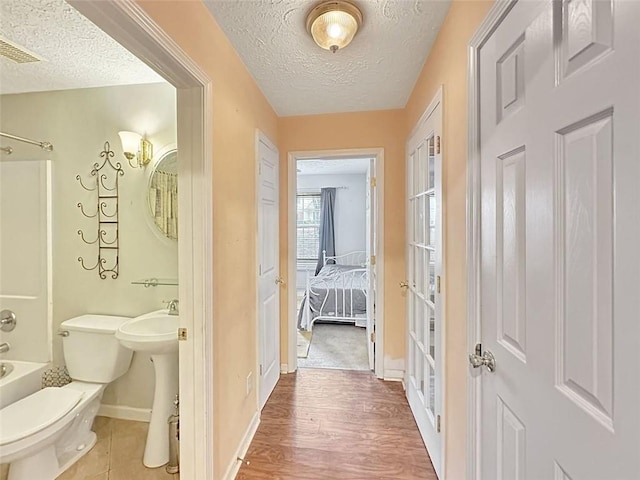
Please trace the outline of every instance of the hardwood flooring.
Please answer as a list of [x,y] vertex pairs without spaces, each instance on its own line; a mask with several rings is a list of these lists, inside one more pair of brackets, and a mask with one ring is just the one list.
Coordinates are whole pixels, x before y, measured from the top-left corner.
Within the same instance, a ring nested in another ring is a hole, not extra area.
[[246,456],[250,464],[241,467],[237,480],[267,479],[272,480],[437,480],[429,458],[410,410],[400,383],[380,381],[368,372],[320,369],[301,369],[295,374],[283,375],[262,412],[261,423]]

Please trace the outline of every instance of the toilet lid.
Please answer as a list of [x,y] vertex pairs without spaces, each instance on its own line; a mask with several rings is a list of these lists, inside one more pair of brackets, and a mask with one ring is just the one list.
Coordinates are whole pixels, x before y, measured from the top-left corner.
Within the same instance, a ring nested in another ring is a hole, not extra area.
[[79,402],[84,394],[84,392],[70,388],[48,387],[5,407],[0,410],[0,445],[4,445],[24,438],[40,431],[57,421],[73,409]]

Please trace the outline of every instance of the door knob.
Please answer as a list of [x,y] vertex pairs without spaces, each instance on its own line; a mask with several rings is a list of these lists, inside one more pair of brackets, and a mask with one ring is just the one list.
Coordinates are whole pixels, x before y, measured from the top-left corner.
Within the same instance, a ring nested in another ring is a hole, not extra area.
[[405,290],[409,286],[407,281],[401,281],[399,284],[400,288],[405,288]]
[[476,354],[469,354],[469,361],[473,368],[479,368],[483,366],[487,367],[488,371],[492,373],[495,369],[496,365],[495,357],[491,352],[487,350],[482,355]]
[[16,316],[14,312],[10,310],[2,310],[0,313],[0,330],[6,332],[10,332],[14,330],[17,322]]
[[285,283],[285,282],[281,277],[277,277],[275,280],[275,284],[283,286]]

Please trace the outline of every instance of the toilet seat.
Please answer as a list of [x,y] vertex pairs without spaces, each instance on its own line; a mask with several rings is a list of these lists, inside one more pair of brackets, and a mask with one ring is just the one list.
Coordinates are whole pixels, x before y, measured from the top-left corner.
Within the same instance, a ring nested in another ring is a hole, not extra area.
[[0,446],[21,440],[48,427],[66,415],[80,402],[84,395],[84,391],[68,388],[47,387],[0,410]]

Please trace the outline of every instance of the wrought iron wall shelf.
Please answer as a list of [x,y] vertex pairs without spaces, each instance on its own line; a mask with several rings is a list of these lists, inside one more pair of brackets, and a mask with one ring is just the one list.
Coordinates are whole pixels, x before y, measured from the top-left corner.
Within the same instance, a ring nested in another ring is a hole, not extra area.
[[166,286],[178,286],[178,279],[172,278],[173,279],[161,278],[147,278],[149,279],[144,279],[130,282],[131,284],[138,285],[144,285],[145,287]]
[[77,258],[84,270],[97,270],[101,279],[106,279],[109,274],[113,280],[119,276],[119,226],[118,183],[119,177],[125,175],[120,162],[112,163],[114,152],[110,150],[110,145],[108,141],[104,143],[104,150],[99,154],[103,160],[94,163],[90,175],[88,186],[83,182],[81,175],[76,175],[76,179],[85,190],[96,193],[96,203],[94,209],[88,211],[83,203],[79,202],[77,206],[84,217],[90,219],[95,219],[96,227],[95,238],[87,238],[84,230],[80,229],[76,232],[85,244],[97,246],[97,262],[92,266],[86,266],[83,256]]

